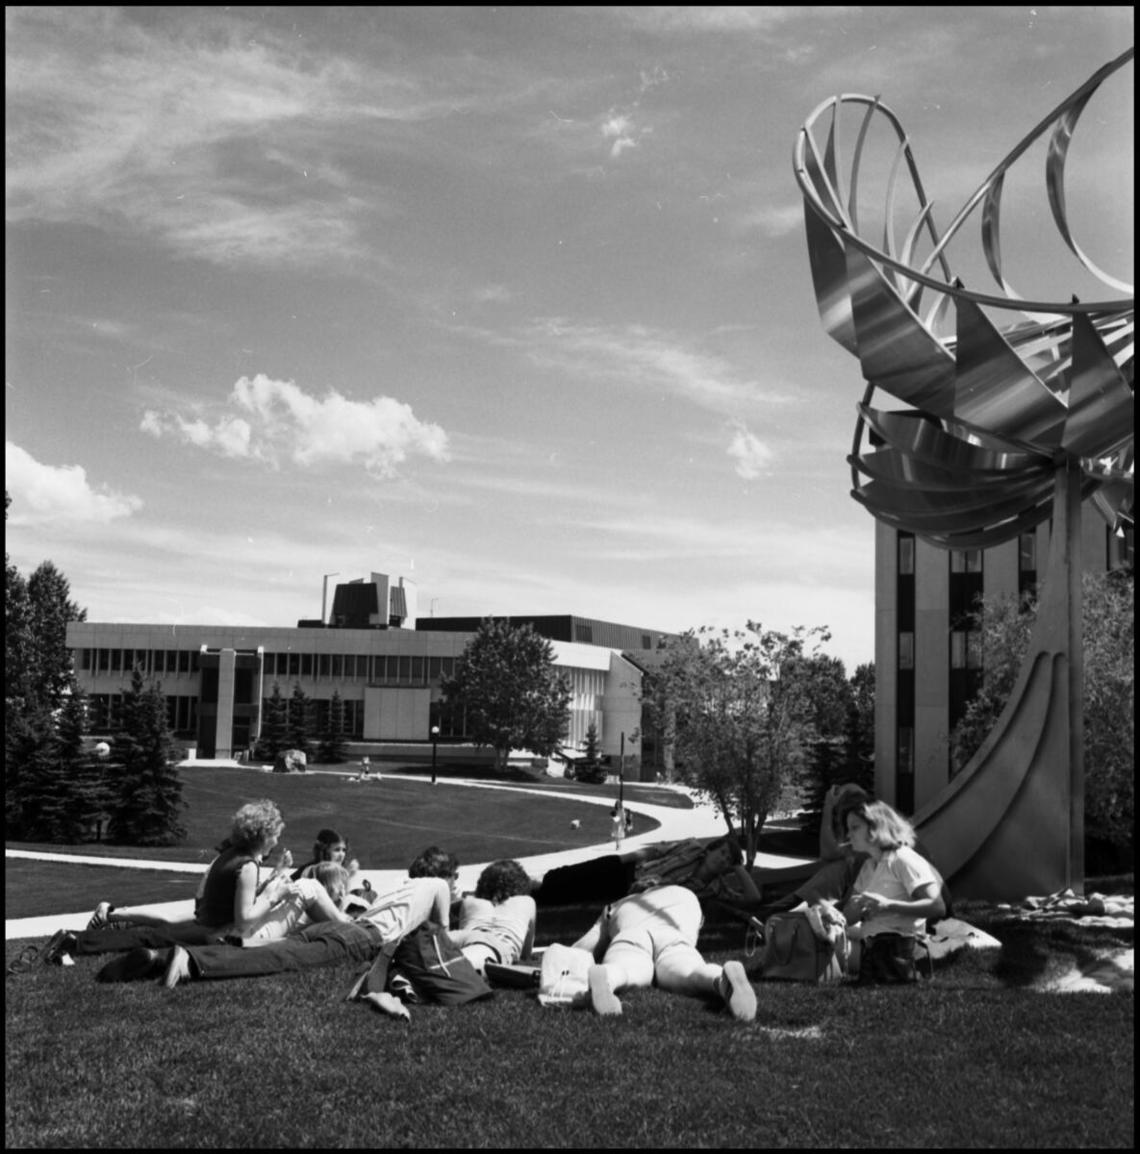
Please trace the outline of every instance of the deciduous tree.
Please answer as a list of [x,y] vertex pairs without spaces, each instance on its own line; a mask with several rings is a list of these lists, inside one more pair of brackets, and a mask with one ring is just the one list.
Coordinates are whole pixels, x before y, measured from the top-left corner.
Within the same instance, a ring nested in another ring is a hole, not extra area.
[[570,688],[555,666],[553,646],[528,624],[513,627],[506,620],[485,620],[456,662],[454,675],[440,681],[445,704],[453,709],[465,708],[469,734],[477,743],[491,746],[496,752],[496,766],[505,768],[511,748],[527,749],[541,755],[550,755],[563,739],[569,724]]
[[826,630],[797,628],[790,634],[767,630],[751,621],[743,631],[692,630],[666,649],[665,660],[649,682],[648,702],[674,752],[677,769],[684,780],[716,803],[730,830],[740,836],[750,866],[756,857],[760,830],[787,785],[800,777],[815,733],[813,704],[802,664],[829,635]]

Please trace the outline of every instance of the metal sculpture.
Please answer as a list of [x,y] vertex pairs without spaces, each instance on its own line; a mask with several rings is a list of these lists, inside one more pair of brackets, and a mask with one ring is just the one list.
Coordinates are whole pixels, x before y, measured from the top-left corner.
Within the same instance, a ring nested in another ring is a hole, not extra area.
[[[1131,48],[1101,69],[1045,117],[996,167],[940,234],[906,135],[895,115],[876,98],[849,94],[828,99],[811,114],[797,138],[793,166],[805,203],[805,224],[814,286],[825,331],[859,360],[866,383],[850,457],[854,497],[880,520],[946,549],[977,549],[999,544],[1053,517],[1050,556],[1034,638],[1008,705],[986,743],[944,791],[915,815],[915,825],[958,893],[1005,898],[1083,885],[1083,795],[1080,551],[1080,505],[1089,498],[1113,527],[1132,522],[1134,311],[1133,288],[1099,270],[1075,241],[1064,196],[1066,163],[1078,119],[1096,89],[1134,57]],[[1006,174],[1021,155],[1049,131],[1045,189],[1060,237],[1082,268],[1121,297],[1089,303],[1023,299],[1007,281],[1001,250],[1001,207]],[[895,140],[878,243],[861,226],[860,186],[866,175],[868,132],[886,123]],[[951,269],[949,247],[980,204],[982,255],[1001,292],[986,294],[968,289]],[[895,206],[904,165],[918,209],[899,244]],[[840,114],[863,109],[848,168],[840,163]],[[1023,314],[1001,328],[985,310]],[[885,410],[875,396],[881,392],[904,403],[904,409]]]

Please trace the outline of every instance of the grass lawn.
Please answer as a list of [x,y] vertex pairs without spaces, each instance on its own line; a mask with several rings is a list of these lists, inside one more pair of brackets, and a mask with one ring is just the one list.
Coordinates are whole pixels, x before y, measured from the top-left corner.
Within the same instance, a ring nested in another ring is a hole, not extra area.
[[[148,860],[209,863],[216,845],[228,831],[233,812],[244,802],[267,796],[277,802],[287,823],[281,844],[290,848],[298,865],[307,859],[318,829],[330,825],[348,839],[351,851],[366,869],[402,869],[429,844],[439,844],[467,863],[540,854],[605,842],[610,832],[609,810],[600,805],[544,796],[556,792],[591,794],[591,788],[547,778],[551,785],[527,779],[527,792],[472,788],[444,782],[435,788],[386,770],[382,780],[356,784],[337,774],[279,775],[248,769],[206,767],[183,771],[187,839],[177,847],[126,847],[106,845],[50,846],[10,841],[7,847]],[[38,869],[24,859],[8,859],[5,880],[7,918],[86,909],[109,897],[121,906],[192,898],[199,879],[197,875],[48,862]],[[646,785],[626,791],[636,810],[636,796],[649,803],[692,806],[684,795]],[[647,833],[659,825],[655,820],[638,813],[636,832]],[[592,787],[595,795],[617,790],[613,787]],[[581,821],[578,830],[571,827],[572,818]]]
[[[1129,995],[1050,995],[1016,987],[1036,971],[1041,949],[1050,956],[1092,946],[1053,926],[1051,936],[1013,934],[1005,965],[992,955],[960,956],[939,967],[932,982],[905,989],[820,988],[778,983],[760,984],[758,1020],[744,1026],[698,1001],[647,990],[628,994],[621,1019],[541,1008],[529,992],[500,989],[492,1000],[457,1009],[416,1006],[410,1026],[340,1001],[355,971],[342,966],[250,981],[193,983],[170,992],[153,983],[103,986],[92,981],[101,959],[79,959],[73,968],[42,967],[8,980],[6,1003],[6,1146],[577,1147],[838,1146],[871,1147],[1130,1147],[1133,1142],[1133,998]],[[592,920],[593,909],[544,910],[543,941],[570,940]],[[713,958],[739,955],[739,925],[715,921],[702,945]]]
[[[542,1008],[528,991],[499,990],[490,1001],[456,1009],[417,1006],[408,1025],[341,1001],[356,970],[343,966],[246,981],[193,983],[168,992],[156,983],[99,986],[92,978],[105,959],[80,957],[72,967],[37,966],[6,981],[6,1146],[11,1147],[568,1147],[679,1148],[720,1146],[981,1147],[1132,1147],[1134,999],[1131,994],[1044,994],[1033,988],[1042,978],[1117,945],[1132,945],[1132,931],[1075,924],[1005,924],[990,907],[966,905],[959,912],[1003,940],[1002,951],[960,954],[939,966],[932,981],[901,990],[761,983],[757,1022],[743,1025],[701,1002],[650,990],[628,993],[620,1019]],[[303,851],[320,824],[342,827],[367,866],[403,866],[424,844],[459,845],[468,861],[541,851],[570,842],[572,815],[609,825],[607,810],[545,796],[425,786],[386,775],[384,782],[353,785],[315,774],[234,776],[242,771],[197,770],[186,774],[194,848],[208,855],[233,809],[248,797],[275,796],[291,824],[284,842]],[[31,915],[86,907],[128,878],[158,901],[176,881],[163,873],[12,860],[8,870],[8,916],[16,890]],[[594,919],[596,907],[570,906],[541,912],[537,944],[574,940]],[[716,960],[742,955],[741,923],[710,910],[702,933],[701,950]],[[783,853],[804,848],[795,830],[774,825],[764,848]],[[1093,887],[1132,892],[1132,877]],[[8,961],[26,943],[6,943]]]

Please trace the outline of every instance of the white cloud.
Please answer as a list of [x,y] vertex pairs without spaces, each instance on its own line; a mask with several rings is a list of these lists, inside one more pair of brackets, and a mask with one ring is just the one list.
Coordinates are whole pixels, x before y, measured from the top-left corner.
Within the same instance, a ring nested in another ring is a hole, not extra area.
[[602,124],[601,131],[604,138],[614,141],[610,148],[610,156],[617,159],[625,149],[637,147],[641,136],[648,134],[652,130],[647,128],[638,128],[630,115],[610,110]]
[[105,488],[101,492],[90,486],[85,469],[81,465],[53,466],[38,462],[25,450],[11,442],[6,442],[6,487],[13,498],[10,521],[13,526],[36,524],[45,522],[74,521],[86,523],[106,523],[132,514],[142,508],[143,502],[140,497],[116,493]]
[[774,458],[773,450],[741,424],[736,430],[727,451],[729,456],[735,459],[735,472],[744,479],[753,480],[767,472]]
[[278,381],[259,373],[254,378],[242,377],[235,384],[228,403],[239,412],[220,415],[212,425],[200,417],[188,420],[177,414],[145,413],[139,428],[155,437],[174,436],[189,444],[229,457],[259,460],[276,467],[286,460],[304,468],[324,464],[361,464],[374,476],[390,478],[408,457],[417,454],[438,462],[449,460],[449,437],[439,425],[418,421],[411,407],[388,396],[378,396],[367,402],[349,400],[331,388],[322,399],[308,394],[291,381]]

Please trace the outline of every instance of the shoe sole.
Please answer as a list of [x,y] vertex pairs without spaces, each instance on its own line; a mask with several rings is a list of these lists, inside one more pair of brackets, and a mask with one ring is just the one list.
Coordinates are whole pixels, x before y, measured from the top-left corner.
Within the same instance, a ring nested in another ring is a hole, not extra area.
[[724,975],[729,987],[728,1007],[734,1018],[743,1021],[751,1021],[755,1019],[757,1007],[755,993],[740,962],[733,961],[725,964]]
[[602,965],[589,968],[588,981],[591,1003],[596,1013],[603,1016],[613,1016],[622,1014],[622,1004],[610,985],[607,973]]

